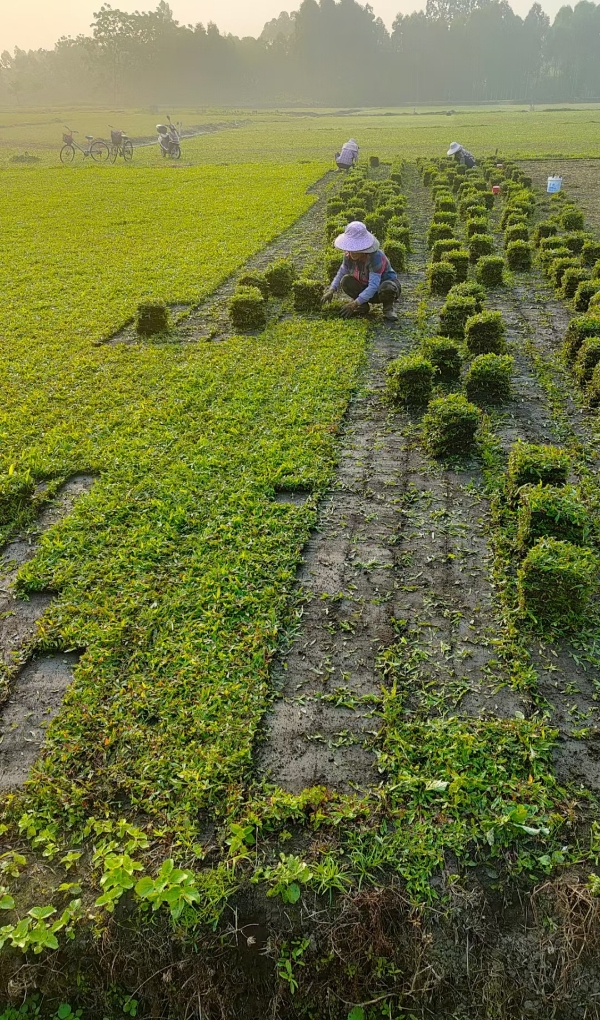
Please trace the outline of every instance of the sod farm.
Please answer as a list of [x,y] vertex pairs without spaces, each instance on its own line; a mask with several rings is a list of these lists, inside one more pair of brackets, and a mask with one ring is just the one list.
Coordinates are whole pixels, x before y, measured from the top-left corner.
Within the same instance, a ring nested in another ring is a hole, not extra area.
[[[594,189],[593,108],[578,110],[466,110],[454,116],[479,161],[470,171],[446,159],[448,123],[443,112],[368,111],[345,115],[188,111],[189,124],[208,132],[184,139],[181,164],[162,163],[141,110],[126,117],[136,144],[132,164],[61,166],[51,139],[60,111],[10,118],[0,130],[1,234],[0,581],[0,1017],[176,1017],[371,1020],[583,1019],[600,1016],[599,603],[600,208]],[[332,241],[355,218],[374,231],[399,274],[398,323],[376,310],[344,320],[340,296],[323,306],[320,298],[341,263]],[[361,162],[346,175],[330,168],[337,141],[351,130],[361,142]],[[554,172],[564,177],[560,192],[548,196],[545,181]],[[26,148],[39,162],[10,162]]]

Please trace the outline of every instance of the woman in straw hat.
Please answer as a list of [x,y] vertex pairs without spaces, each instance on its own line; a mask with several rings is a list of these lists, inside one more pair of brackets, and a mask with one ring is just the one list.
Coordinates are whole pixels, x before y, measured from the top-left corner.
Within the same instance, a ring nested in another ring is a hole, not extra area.
[[343,145],[341,152],[337,153],[335,157],[338,169],[343,170],[349,170],[358,162],[359,154],[359,147],[355,140],[351,138]]
[[386,320],[396,322],[398,317],[394,310],[394,302],[400,297],[401,289],[397,275],[374,235],[369,232],[365,224],[357,220],[348,225],[344,233],[337,237],[334,243],[336,248],[344,251],[345,255],[337,274],[323,296],[323,302],[329,302],[340,289],[352,299],[341,307],[340,315],[344,317],[368,313],[370,303],[380,303],[383,307],[383,313]]
[[473,155],[461,145],[456,142],[452,142],[448,150],[447,155],[449,157],[454,157],[455,161],[465,166],[469,169],[475,167],[476,161]]

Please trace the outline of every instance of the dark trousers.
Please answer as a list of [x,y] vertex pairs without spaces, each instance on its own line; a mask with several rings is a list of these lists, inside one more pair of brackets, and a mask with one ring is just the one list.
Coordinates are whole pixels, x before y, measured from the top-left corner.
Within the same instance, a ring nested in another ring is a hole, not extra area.
[[[399,282],[395,280],[388,280],[383,282],[375,296],[369,300],[373,303],[380,303],[384,305],[391,305],[400,297],[401,289]],[[342,278],[340,286],[344,292],[355,301],[366,288],[366,284],[363,284],[352,275],[348,274]]]

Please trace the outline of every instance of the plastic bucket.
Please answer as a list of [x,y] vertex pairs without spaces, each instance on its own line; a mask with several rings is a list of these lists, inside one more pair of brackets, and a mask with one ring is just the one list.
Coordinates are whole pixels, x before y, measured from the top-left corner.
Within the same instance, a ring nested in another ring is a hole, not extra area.
[[556,193],[560,191],[562,187],[562,177],[558,176],[549,176],[547,182],[547,193],[552,194]]
[[496,185],[492,187],[492,191],[494,195],[498,195],[500,192],[500,186],[498,185]]

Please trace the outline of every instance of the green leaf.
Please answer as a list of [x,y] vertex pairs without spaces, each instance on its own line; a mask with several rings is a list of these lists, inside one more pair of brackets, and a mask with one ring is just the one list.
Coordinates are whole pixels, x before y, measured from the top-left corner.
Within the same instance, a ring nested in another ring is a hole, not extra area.
[[300,886],[296,883],[291,883],[287,888],[285,893],[287,902],[294,904],[299,900],[301,893]]
[[8,894],[5,894],[0,897],[0,910],[13,910],[15,905],[13,897]]
[[62,1003],[59,1007],[57,1011],[57,1015],[60,1020],[66,1020],[73,1015],[72,1010],[70,1005],[66,1003]]
[[37,920],[43,920],[51,916],[56,913],[56,909],[50,905],[45,907],[35,907],[31,908],[28,912],[29,916],[30,916]]
[[364,1009],[360,1006],[356,1006],[349,1012],[347,1020],[364,1020],[365,1016]]
[[148,876],[144,876],[135,884],[135,894],[142,898],[146,898],[152,894],[155,889],[155,885],[152,879]]

